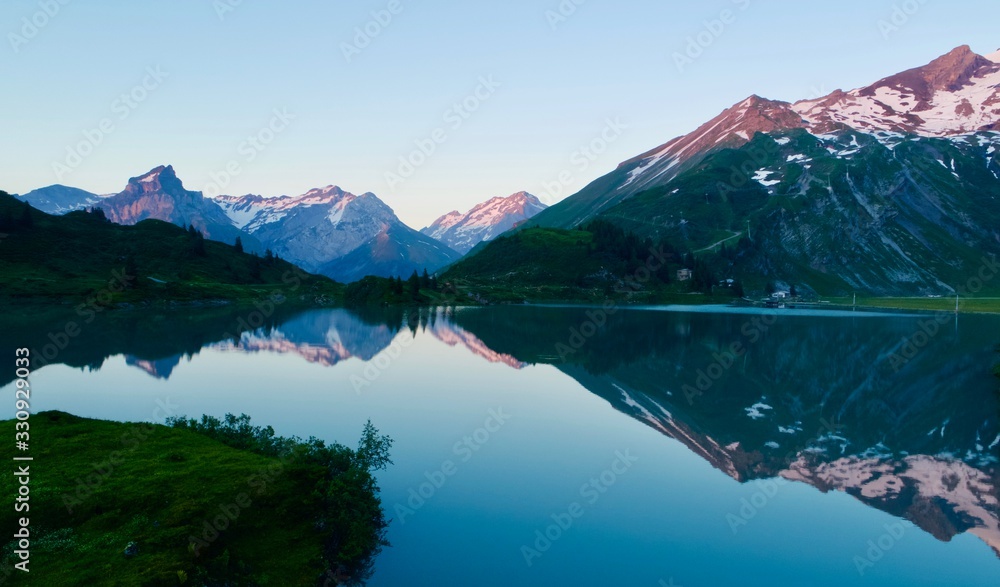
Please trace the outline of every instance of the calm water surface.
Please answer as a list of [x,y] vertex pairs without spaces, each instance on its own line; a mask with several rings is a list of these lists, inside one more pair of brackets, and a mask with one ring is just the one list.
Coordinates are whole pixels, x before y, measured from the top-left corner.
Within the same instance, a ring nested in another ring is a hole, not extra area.
[[[384,504],[392,518],[388,547],[379,558],[372,586],[422,585],[629,586],[812,585],[1000,585],[998,382],[990,374],[1000,336],[1000,317],[743,311],[647,308],[601,313],[586,308],[500,307],[423,311],[413,317],[397,312],[314,311],[273,317],[261,328],[235,336],[242,316],[234,309],[158,316],[119,313],[102,316],[33,376],[34,408],[116,420],[150,420],[167,408],[179,415],[246,413],[280,433],[352,443],[368,419],[394,439],[394,465],[380,476]],[[64,317],[4,319],[4,342],[41,351]]]

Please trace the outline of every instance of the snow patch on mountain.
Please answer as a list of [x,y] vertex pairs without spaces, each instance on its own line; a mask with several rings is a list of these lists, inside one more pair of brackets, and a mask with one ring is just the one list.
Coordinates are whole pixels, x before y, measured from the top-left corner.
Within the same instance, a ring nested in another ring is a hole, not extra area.
[[99,204],[104,197],[82,190],[62,185],[53,185],[43,188],[37,189],[23,195],[14,195],[19,199],[29,202],[34,208],[49,214],[61,215],[77,210],[85,209]]
[[761,184],[766,187],[771,187],[780,183],[781,183],[781,179],[773,180],[767,180],[768,177],[776,172],[770,170],[764,169],[760,169],[754,174],[753,179]]
[[[913,508],[937,507],[969,527],[970,531],[1000,553],[1000,523],[998,517],[997,489],[989,475],[959,460],[920,455],[907,457],[897,462],[850,457],[816,465],[801,457],[780,475],[787,479],[805,482],[821,488],[831,488],[857,496],[861,499],[882,501],[903,500],[911,502]],[[928,528],[934,534],[936,528]],[[917,521],[921,518],[910,517]]]
[[429,226],[421,230],[422,233],[435,239],[464,254],[481,242],[491,240],[532,217],[546,208],[536,197],[526,192],[519,192],[506,197],[495,197],[476,206],[464,214],[457,211],[451,212],[439,218]]
[[828,130],[841,125],[864,131],[884,130],[939,137],[993,129],[1000,121],[1000,60],[995,53],[988,57],[976,55],[967,46],[958,48],[925,66],[912,69],[879,81],[872,85],[847,92],[838,91],[821,98],[797,102],[792,107],[811,127]]

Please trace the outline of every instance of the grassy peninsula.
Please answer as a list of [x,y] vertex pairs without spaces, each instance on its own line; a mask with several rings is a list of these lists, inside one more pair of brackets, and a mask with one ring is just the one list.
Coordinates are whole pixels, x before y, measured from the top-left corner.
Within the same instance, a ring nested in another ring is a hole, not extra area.
[[[373,472],[388,465],[391,441],[368,424],[357,449],[311,439],[281,438],[270,428],[254,427],[246,416],[236,417],[168,420],[168,425],[99,421],[50,410],[31,416],[30,511],[19,513],[8,507],[0,517],[6,528],[17,528],[20,515],[30,518],[30,574],[13,570],[15,542],[5,539],[0,580],[12,585],[243,585],[306,586],[343,584],[370,574],[372,560],[384,544],[385,521]],[[5,495],[17,494],[16,478],[7,474],[2,484]],[[1,428],[13,439],[15,421],[4,421]],[[3,455],[8,463],[15,453],[12,442]]]

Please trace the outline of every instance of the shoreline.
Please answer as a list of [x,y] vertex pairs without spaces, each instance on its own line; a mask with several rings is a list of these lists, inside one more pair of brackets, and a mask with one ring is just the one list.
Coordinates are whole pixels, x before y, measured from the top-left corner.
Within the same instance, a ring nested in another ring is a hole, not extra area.
[[[770,309],[777,311],[792,309],[805,310],[858,311],[897,311],[904,312],[996,315],[1000,314],[1000,297],[969,298],[959,299],[957,311],[953,298],[891,297],[868,297],[860,299],[856,304],[840,302],[846,298],[830,298],[817,301],[801,301],[783,302],[786,308],[769,308],[760,301],[749,302],[726,298],[711,298],[703,294],[679,294],[659,300],[632,301],[613,298],[597,299],[546,299],[476,303],[473,299],[466,299],[457,304],[423,303],[366,304],[357,305],[345,304],[342,300],[321,296],[322,300],[304,300],[299,296],[288,296],[279,304],[286,308],[300,310],[323,309],[346,309],[432,307],[482,307],[506,305],[514,306],[599,308],[611,304],[624,309],[679,307],[703,307],[707,306]],[[175,299],[166,298],[115,302],[101,309],[107,312],[142,310],[167,310],[253,307],[265,300],[271,300],[272,293],[257,291],[261,295],[235,298]],[[0,297],[0,302],[5,308],[28,309],[35,308],[49,310],[57,308],[74,309],[89,302],[85,299],[59,299],[46,296],[28,297]]]

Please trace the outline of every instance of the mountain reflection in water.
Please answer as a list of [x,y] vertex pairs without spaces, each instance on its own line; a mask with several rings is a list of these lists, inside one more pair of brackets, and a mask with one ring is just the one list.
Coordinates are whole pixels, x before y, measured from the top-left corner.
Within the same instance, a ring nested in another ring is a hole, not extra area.
[[[933,316],[735,312],[680,312],[624,308],[609,314],[583,308],[522,307],[401,310],[319,310],[272,316],[262,328],[233,335],[234,311],[219,310],[199,318],[120,316],[102,323],[102,331],[54,361],[97,370],[110,356],[125,355],[126,363],[164,380],[205,348],[227,352],[292,354],[314,364],[332,367],[353,358],[370,362],[410,337],[430,336],[489,361],[518,369],[534,364],[550,364],[622,413],[678,441],[738,482],[778,477],[811,485],[822,491],[843,491],[872,507],[910,521],[942,541],[970,531],[1000,555],[1000,508],[998,504],[999,398],[991,371],[1000,330],[1000,316],[965,316],[938,321],[939,331],[914,355],[903,357],[903,346]],[[46,324],[34,328],[36,346],[45,345]]]

